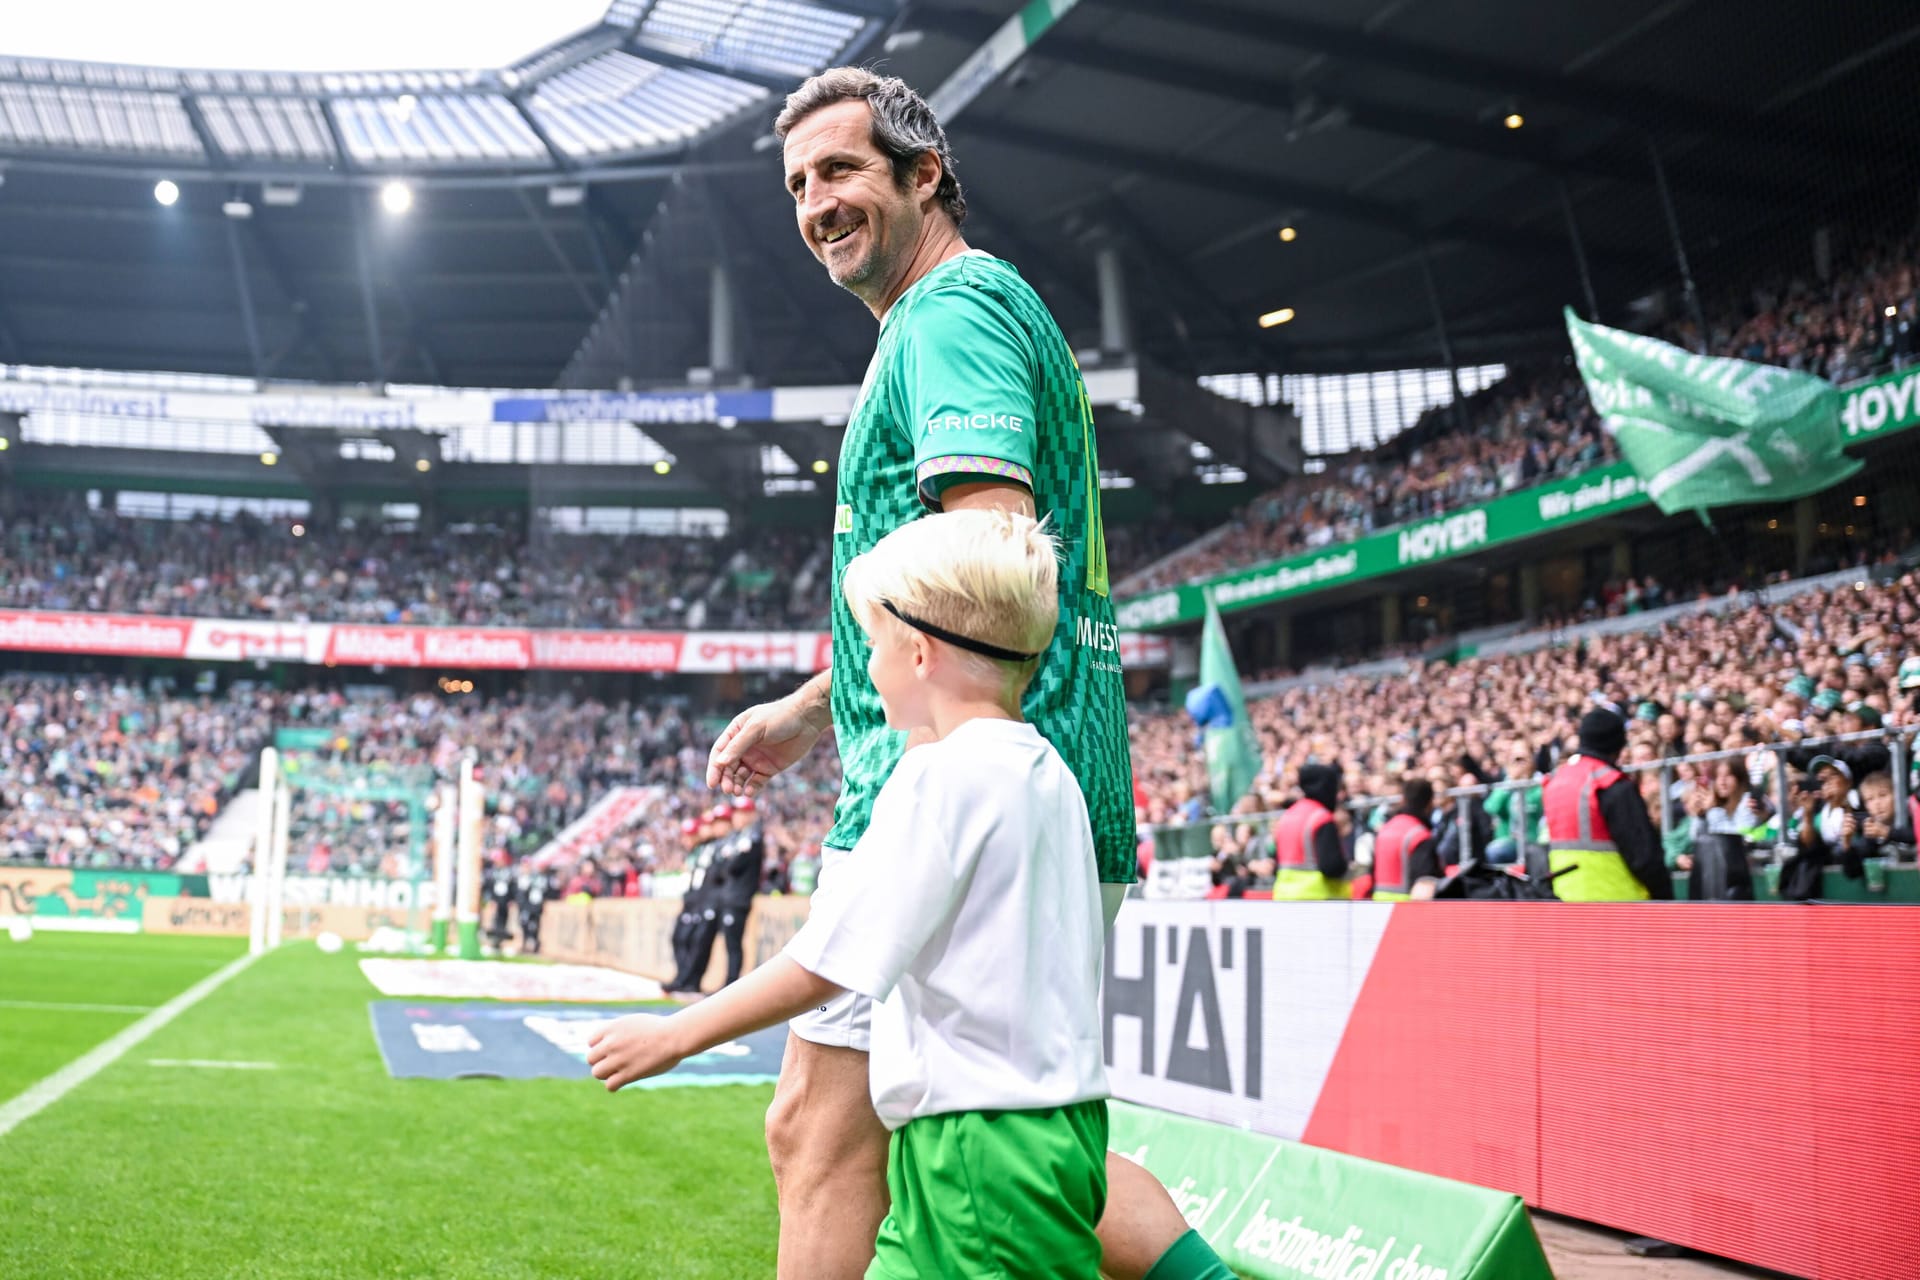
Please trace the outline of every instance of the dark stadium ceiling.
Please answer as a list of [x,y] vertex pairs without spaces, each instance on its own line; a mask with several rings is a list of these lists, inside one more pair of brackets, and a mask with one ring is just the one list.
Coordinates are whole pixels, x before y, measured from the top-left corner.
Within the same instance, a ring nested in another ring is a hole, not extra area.
[[[1708,294],[1786,252],[1803,253],[1811,230],[1893,183],[1910,218],[1920,113],[1878,110],[1861,126],[1849,104],[1907,100],[1920,70],[1920,8],[1905,0],[1813,6],[1801,0],[1577,0],[1084,0],[950,124],[978,245],[1014,259],[1055,307],[1078,347],[1098,345],[1094,252],[1114,244],[1128,263],[1134,325],[1142,352],[1183,372],[1328,371],[1441,364],[1436,308],[1463,365],[1559,351],[1558,308],[1585,296],[1568,229],[1577,222],[1603,318],[1623,320],[1628,301],[1673,284],[1676,268],[1651,156],[1660,154],[1694,271]],[[497,72],[333,75],[168,71],[9,59],[0,33],[0,362],[217,372],[269,378],[540,387],[557,383],[624,274],[637,292],[630,375],[638,385],[677,382],[708,361],[708,278],[719,260],[740,280],[743,365],[763,385],[857,379],[873,341],[872,318],[828,283],[800,245],[765,136],[780,93],[810,68],[848,58],[876,61],[930,91],[1019,6],[1011,0],[618,0],[601,23]],[[384,216],[377,193],[395,175],[413,183],[411,212]],[[160,177],[179,183],[179,203],[162,209],[151,192]],[[1285,306],[1293,322],[1263,331],[1255,317]],[[267,183],[300,191],[292,205],[270,200]]]

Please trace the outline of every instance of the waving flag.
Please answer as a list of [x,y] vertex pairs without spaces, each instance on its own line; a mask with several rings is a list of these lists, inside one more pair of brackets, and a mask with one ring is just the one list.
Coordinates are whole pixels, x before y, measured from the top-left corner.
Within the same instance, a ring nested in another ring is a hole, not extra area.
[[1659,340],[1582,321],[1568,308],[1565,317],[1577,362],[1592,400],[1648,494],[1663,513],[1748,502],[1789,500],[1819,492],[1853,475],[1863,464],[1841,453],[1841,392],[1831,384],[1811,374],[1729,358],[1699,356]]

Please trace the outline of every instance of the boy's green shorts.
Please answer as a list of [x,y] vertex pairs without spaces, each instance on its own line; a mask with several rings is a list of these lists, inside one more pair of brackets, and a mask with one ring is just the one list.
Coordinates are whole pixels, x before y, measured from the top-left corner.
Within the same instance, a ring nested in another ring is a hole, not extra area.
[[867,1280],[1096,1278],[1102,1253],[1095,1231],[1106,1200],[1107,1105],[1103,1099],[1044,1110],[961,1112],[916,1118],[891,1135],[887,1175],[892,1208],[880,1228]]

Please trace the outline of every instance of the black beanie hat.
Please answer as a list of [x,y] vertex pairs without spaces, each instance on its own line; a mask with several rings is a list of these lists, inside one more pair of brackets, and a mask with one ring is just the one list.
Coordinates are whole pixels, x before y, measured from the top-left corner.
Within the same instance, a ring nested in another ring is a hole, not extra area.
[[1578,724],[1578,740],[1581,753],[1611,759],[1618,756],[1626,745],[1626,723],[1617,713],[1596,707],[1584,715]]

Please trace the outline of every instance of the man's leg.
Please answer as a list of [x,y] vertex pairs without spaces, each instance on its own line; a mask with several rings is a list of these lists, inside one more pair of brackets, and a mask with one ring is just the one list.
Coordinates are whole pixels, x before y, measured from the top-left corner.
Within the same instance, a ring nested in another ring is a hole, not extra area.
[[767,1137],[779,1201],[780,1220],[778,1280],[860,1280],[871,1260],[878,1229],[888,1210],[886,1167],[889,1134],[872,1108],[868,1079],[868,1055],[864,1050],[811,1043],[790,1031],[775,1097],[767,1115]]

